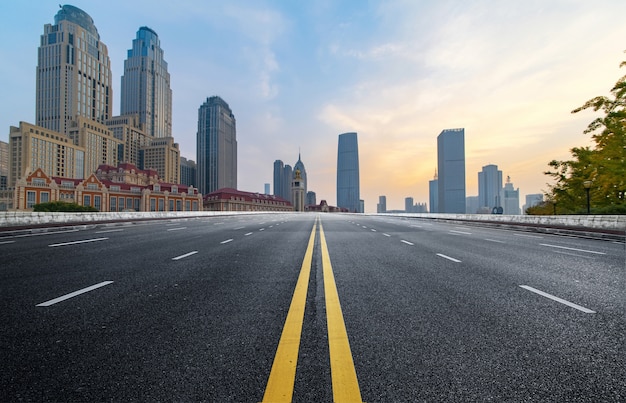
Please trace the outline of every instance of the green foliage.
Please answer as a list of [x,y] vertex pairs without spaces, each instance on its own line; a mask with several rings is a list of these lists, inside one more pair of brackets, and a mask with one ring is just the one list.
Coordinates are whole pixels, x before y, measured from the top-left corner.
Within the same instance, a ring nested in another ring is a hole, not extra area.
[[36,212],[97,212],[98,210],[91,206],[82,206],[75,203],[71,203],[60,201],[54,201],[34,205],[33,210]]
[[[558,214],[586,214],[587,195],[584,182],[592,181],[589,189],[591,214],[625,214],[626,208],[626,76],[620,78],[611,90],[612,97],[599,96],[588,101],[582,106],[573,110],[572,113],[577,113],[583,110],[590,109],[603,112],[603,116],[595,119],[588,126],[584,133],[590,133],[595,144],[594,148],[586,147],[571,149],[572,159],[564,161],[553,160],[548,164],[551,169],[544,173],[554,179],[547,196],[553,212],[555,202]],[[540,208],[528,210],[540,215],[549,209],[545,205]],[[620,67],[626,66],[626,61],[621,63]]]

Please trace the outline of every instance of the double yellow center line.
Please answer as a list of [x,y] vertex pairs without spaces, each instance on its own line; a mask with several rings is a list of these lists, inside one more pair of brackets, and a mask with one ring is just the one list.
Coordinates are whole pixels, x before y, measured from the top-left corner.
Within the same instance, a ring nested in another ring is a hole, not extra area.
[[328,338],[330,358],[333,399],[335,403],[362,402],[357,378],[333,273],[323,228],[318,216],[312,229],[307,248],[278,346],[263,399],[263,403],[274,403],[291,402],[294,388],[297,363],[310,275],[317,227],[319,227],[327,318]]

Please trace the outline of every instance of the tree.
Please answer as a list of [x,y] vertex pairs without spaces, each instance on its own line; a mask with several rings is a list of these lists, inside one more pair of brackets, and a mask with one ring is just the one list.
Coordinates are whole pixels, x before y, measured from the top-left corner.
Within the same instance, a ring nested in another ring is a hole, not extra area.
[[[552,160],[549,164],[551,170],[543,173],[552,177],[555,182],[550,188],[547,197],[558,209],[560,214],[573,214],[586,212],[586,192],[584,181],[591,181],[589,192],[591,199],[592,212],[599,214],[626,214],[626,76],[622,76],[611,90],[611,97],[599,96],[588,101],[580,107],[573,110],[572,113],[577,113],[583,110],[590,109],[603,112],[604,116],[597,118],[590,123],[584,133],[590,133],[595,144],[594,148],[586,147],[576,147],[571,149],[572,159],[565,161]],[[626,66],[626,60],[619,65]]]

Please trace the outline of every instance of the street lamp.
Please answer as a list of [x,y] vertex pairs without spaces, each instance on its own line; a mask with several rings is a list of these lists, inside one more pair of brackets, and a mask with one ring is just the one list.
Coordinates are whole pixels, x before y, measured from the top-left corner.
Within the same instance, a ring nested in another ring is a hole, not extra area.
[[584,186],[586,192],[587,206],[587,214],[590,214],[590,190],[592,183],[592,181],[588,180],[583,182],[583,186]]

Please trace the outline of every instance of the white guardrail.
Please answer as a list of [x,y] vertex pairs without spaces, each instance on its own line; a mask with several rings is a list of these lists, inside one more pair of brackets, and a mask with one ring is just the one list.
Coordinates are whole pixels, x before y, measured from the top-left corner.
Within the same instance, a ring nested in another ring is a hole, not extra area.
[[[469,221],[504,226],[510,225],[544,229],[551,228],[565,230],[614,234],[621,236],[626,236],[626,215],[568,215],[546,216],[514,215],[499,215],[420,213],[395,213],[383,214],[366,213],[366,215],[388,216],[453,221]],[[106,212],[84,213],[45,212],[0,212],[0,230],[22,229],[35,227],[105,223],[144,220],[151,220],[219,216],[242,214],[272,214],[272,212],[214,212],[203,211],[199,212]]]

